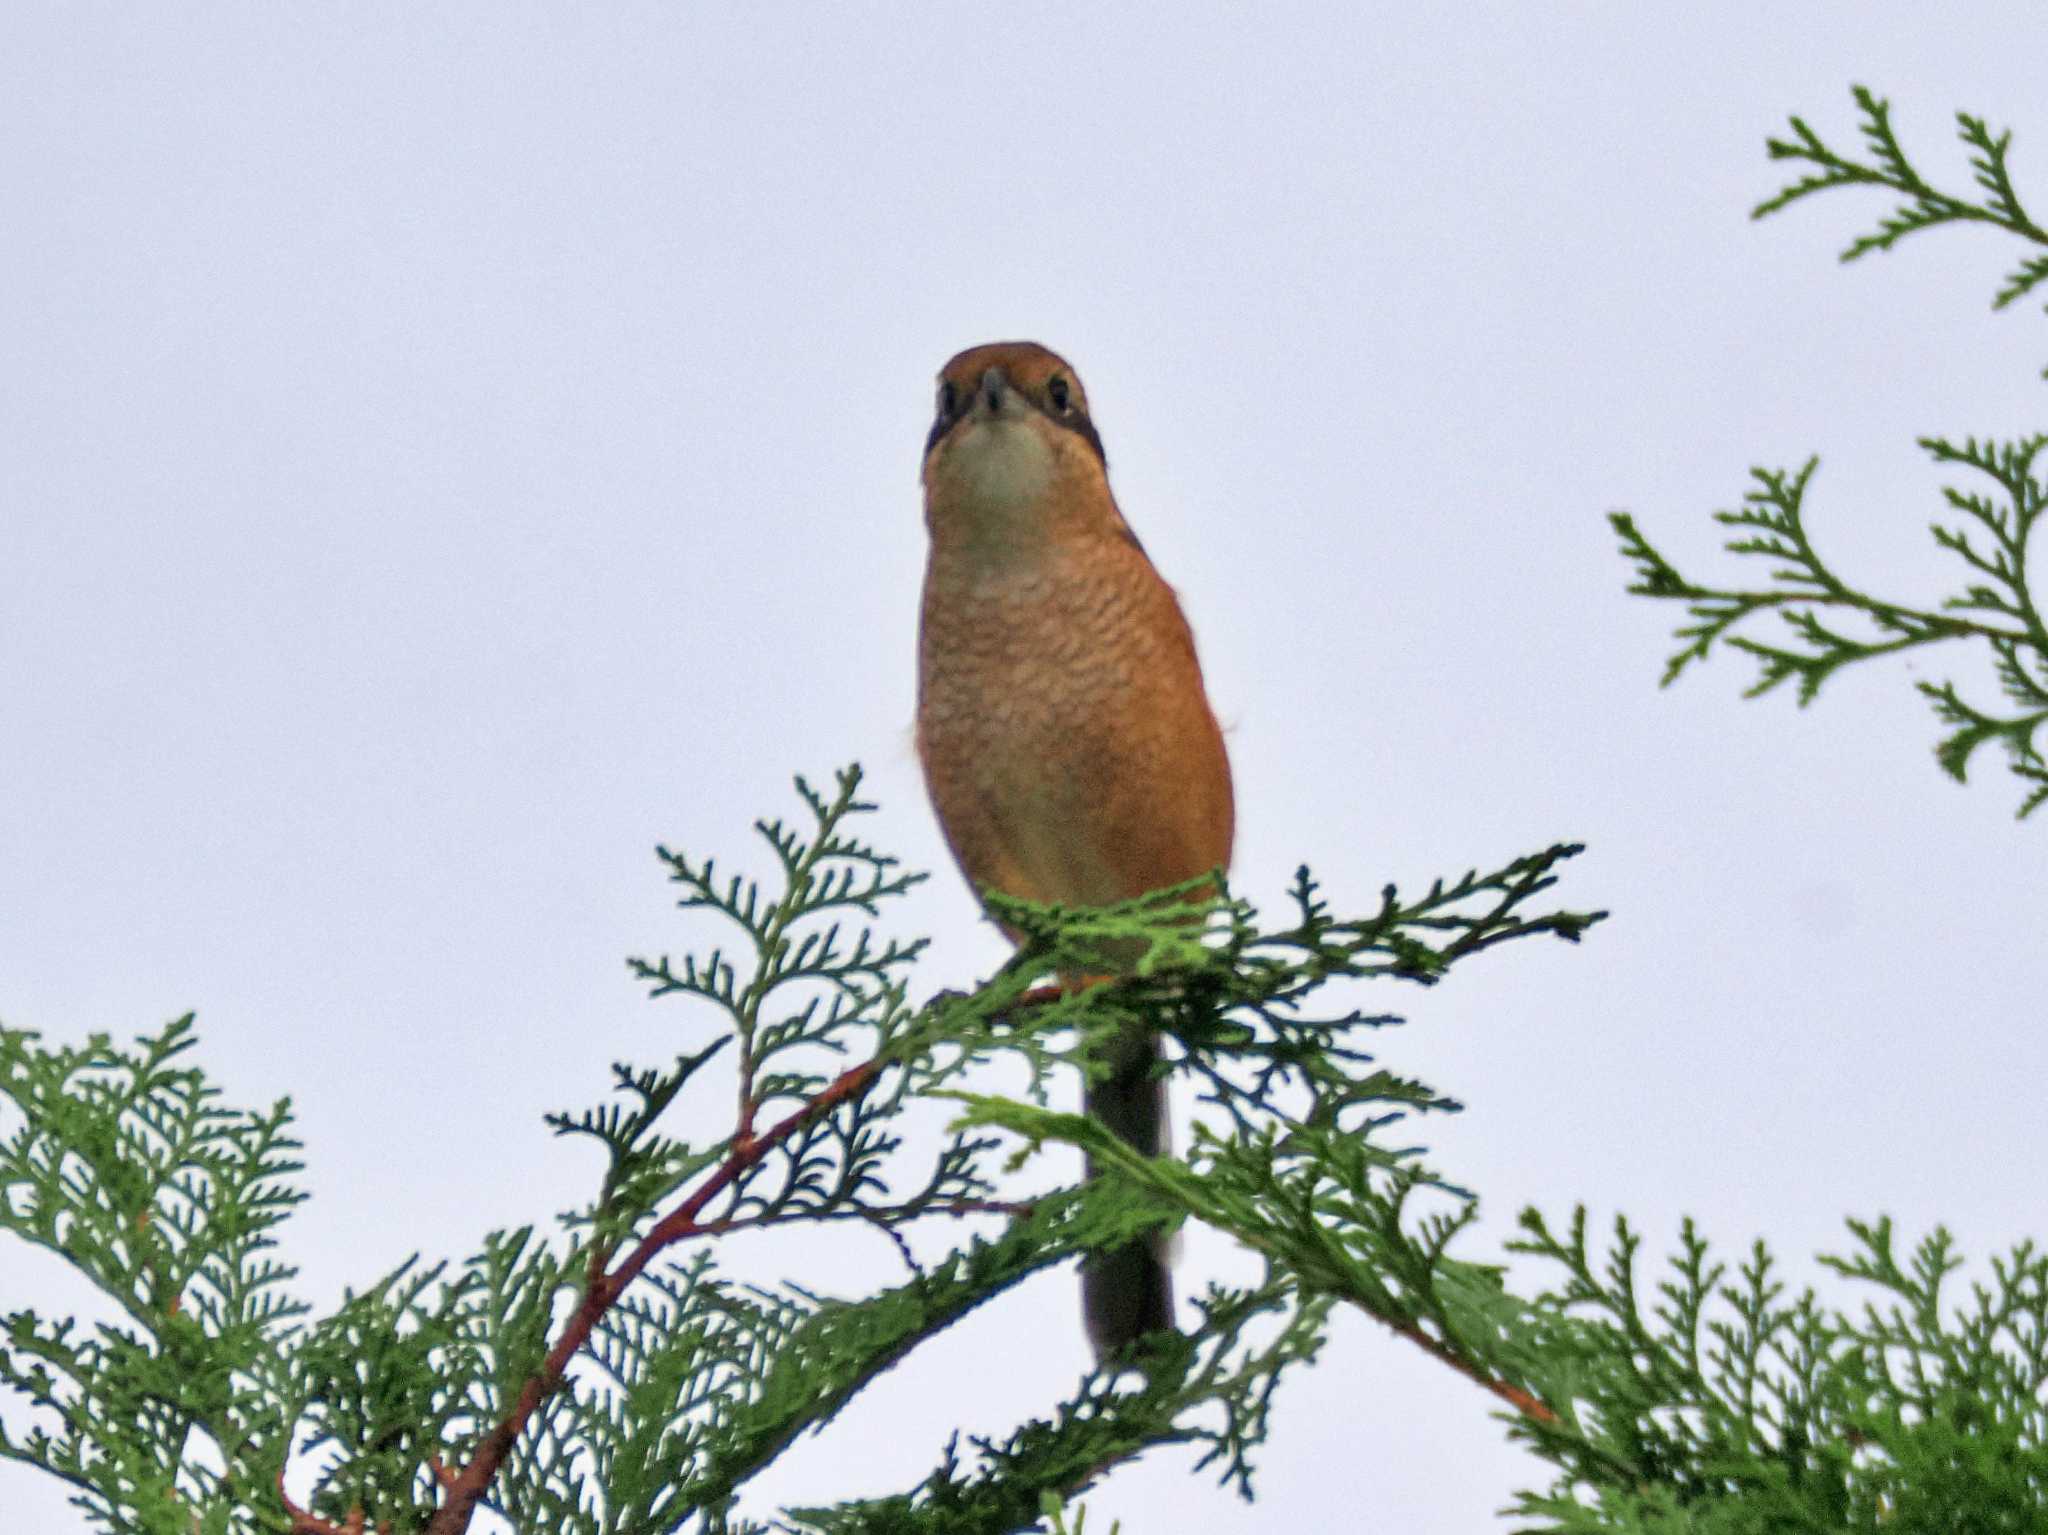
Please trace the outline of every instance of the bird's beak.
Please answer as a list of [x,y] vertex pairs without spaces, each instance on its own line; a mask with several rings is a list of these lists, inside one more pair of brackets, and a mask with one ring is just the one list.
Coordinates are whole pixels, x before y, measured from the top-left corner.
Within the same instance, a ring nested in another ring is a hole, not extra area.
[[985,370],[979,385],[977,402],[989,416],[998,415],[1011,387],[1006,375],[1001,366],[992,366]]

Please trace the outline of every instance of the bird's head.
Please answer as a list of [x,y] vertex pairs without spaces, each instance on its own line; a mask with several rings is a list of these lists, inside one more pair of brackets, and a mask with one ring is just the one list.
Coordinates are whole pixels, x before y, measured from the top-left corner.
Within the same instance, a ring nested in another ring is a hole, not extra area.
[[1105,452],[1089,416],[1085,392],[1073,368],[1054,352],[1034,342],[993,342],[970,348],[951,359],[940,372],[935,419],[927,440],[923,469],[927,522],[934,537],[1003,542],[1051,533],[1076,520],[1110,528],[1122,526],[1107,484]]

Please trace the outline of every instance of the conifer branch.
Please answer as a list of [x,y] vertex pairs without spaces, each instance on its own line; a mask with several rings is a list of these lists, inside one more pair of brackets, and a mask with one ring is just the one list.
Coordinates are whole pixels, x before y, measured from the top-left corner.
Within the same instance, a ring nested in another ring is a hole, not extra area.
[[[1800,116],[1790,118],[1791,138],[1767,140],[1770,158],[1802,163],[1813,168],[1755,206],[1750,216],[1761,219],[1819,192],[1845,186],[1881,187],[1901,194],[1902,201],[1872,232],[1856,237],[1840,254],[1844,263],[1892,247],[1908,235],[1949,223],[1988,224],[2036,245],[2048,246],[2048,232],[2027,213],[2011,180],[2007,161],[2010,133],[1993,133],[1981,118],[1962,112],[1956,113],[1957,133],[1968,151],[1973,176],[1983,196],[1981,201],[1940,190],[1927,181],[1912,163],[1892,128],[1890,103],[1861,85],[1851,88],[1869,160],[1835,151]],[[2003,309],[2048,279],[2048,255],[2028,259],[2008,277],[1993,302]]]
[[[2035,741],[2048,717],[2048,633],[2031,590],[2027,561],[2030,536],[2048,501],[2048,481],[2035,471],[2048,433],[2007,441],[1922,437],[1919,443],[1934,461],[1976,477],[1943,489],[1945,504],[1962,522],[1933,524],[1934,542],[1967,570],[1961,589],[1932,610],[1875,596],[1844,579],[1819,552],[1807,528],[1807,496],[1817,459],[1792,472],[1755,468],[1741,507],[1713,515],[1738,534],[1725,545],[1731,553],[1767,562],[1768,587],[1722,587],[1693,583],[1653,546],[1627,513],[1609,514],[1622,554],[1636,570],[1630,593],[1684,604],[1690,621],[1680,625],[1661,680],[1667,686],[1721,643],[1750,657],[1759,669],[1745,696],[1756,697],[1790,681],[1803,707],[1844,667],[1955,640],[1986,649],[2011,708],[1994,712],[1969,703],[1951,681],[1915,683],[1947,730],[1934,747],[1940,769],[1961,782],[1978,747],[1995,742],[2028,791],[2017,812],[2023,818],[2048,800],[2048,763]],[[1860,86],[1854,92],[1868,159],[1834,151],[1802,118],[1791,119],[1792,136],[1769,141],[1770,156],[1814,168],[1753,210],[1759,218],[1821,191],[1843,186],[1884,186],[1905,198],[1892,214],[1842,252],[1844,261],[1891,247],[1909,234],[1950,222],[1985,223],[2037,245],[2048,245],[2048,233],[2028,215],[2008,172],[2009,133],[1992,133],[1980,118],[1958,113],[1958,132],[1967,148],[1981,201],[1939,190],[1915,168],[1892,129],[1889,104]],[[2001,289],[1994,305],[2001,308],[2048,280],[2048,255],[2025,261]],[[1771,613],[1786,626],[1779,639],[1760,638],[1751,621]]]

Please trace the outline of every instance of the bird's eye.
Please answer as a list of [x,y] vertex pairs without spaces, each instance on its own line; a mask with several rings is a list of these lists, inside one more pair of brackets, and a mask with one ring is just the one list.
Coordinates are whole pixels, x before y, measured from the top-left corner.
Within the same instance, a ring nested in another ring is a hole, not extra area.
[[1055,409],[1065,413],[1070,407],[1070,390],[1068,382],[1065,378],[1056,376],[1047,383],[1048,395]]
[[941,382],[938,393],[937,414],[942,421],[952,419],[958,407],[958,391],[956,385],[950,381]]

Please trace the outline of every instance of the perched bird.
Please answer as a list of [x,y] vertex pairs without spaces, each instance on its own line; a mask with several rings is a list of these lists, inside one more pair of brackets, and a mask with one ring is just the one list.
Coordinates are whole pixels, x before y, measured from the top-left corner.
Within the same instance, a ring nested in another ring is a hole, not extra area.
[[[1195,879],[1229,863],[1234,825],[1232,782],[1221,733],[1208,702],[1190,630],[1175,597],[1122,517],[1107,481],[1106,458],[1080,380],[1065,360],[1034,342],[995,342],[963,351],[944,366],[922,471],[930,549],[922,598],[917,739],[929,792],[946,840],[970,884],[1038,902],[1101,906]],[[1084,1317],[1098,1356],[1108,1358],[1142,1335],[1174,1325],[1164,1240],[1134,1245],[1094,1260],[1083,1271]],[[1139,1027],[1112,1045],[1107,1079],[1089,1084],[1086,1108],[1147,1156],[1167,1150],[1166,1100],[1157,1034]]]

